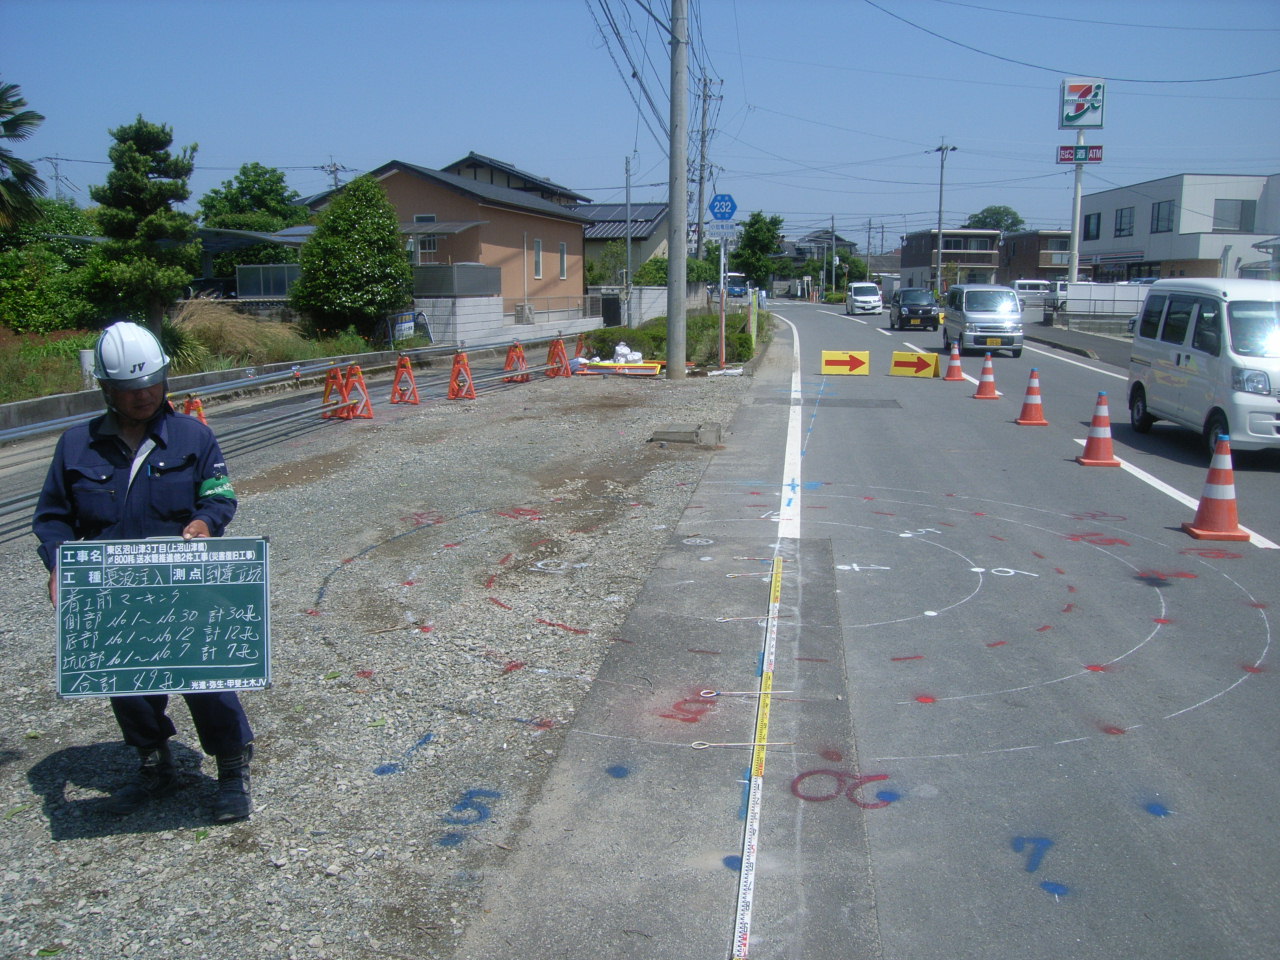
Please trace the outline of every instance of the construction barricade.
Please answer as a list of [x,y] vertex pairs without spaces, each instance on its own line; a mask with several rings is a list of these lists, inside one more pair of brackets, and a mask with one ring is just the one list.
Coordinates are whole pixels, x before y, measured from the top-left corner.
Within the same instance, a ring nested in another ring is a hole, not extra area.
[[528,366],[523,347],[519,342],[515,340],[508,350],[503,372],[516,371],[512,376],[503,377],[503,382],[511,383],[515,382],[524,383],[530,382],[531,377],[527,372]]
[[407,356],[402,356],[398,359],[393,382],[390,400],[391,404],[404,403],[416,405],[420,403],[418,392],[411,364]]
[[454,355],[447,397],[451,399],[476,399],[474,383],[466,353],[460,352]]

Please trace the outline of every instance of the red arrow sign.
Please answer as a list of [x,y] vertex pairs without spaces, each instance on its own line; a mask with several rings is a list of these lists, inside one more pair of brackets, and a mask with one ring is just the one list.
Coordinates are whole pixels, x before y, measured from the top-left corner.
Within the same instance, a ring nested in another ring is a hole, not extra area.
[[914,360],[896,360],[892,363],[894,367],[908,367],[913,368],[914,373],[919,374],[933,367],[933,361],[924,357],[923,355],[917,355]]
[[850,373],[854,372],[864,365],[866,362],[850,353],[846,359],[828,359],[824,360],[824,367],[847,367]]

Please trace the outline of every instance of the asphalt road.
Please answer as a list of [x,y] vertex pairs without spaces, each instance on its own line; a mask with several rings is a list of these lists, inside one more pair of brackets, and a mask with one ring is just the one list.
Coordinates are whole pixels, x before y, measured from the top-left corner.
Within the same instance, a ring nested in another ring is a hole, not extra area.
[[[923,960],[1192,957],[1203,960],[1280,955],[1280,843],[1276,829],[1278,703],[1271,650],[1280,536],[1276,456],[1236,457],[1239,520],[1256,533],[1251,543],[1197,542],[1179,529],[1194,513],[1208,470],[1196,435],[1162,427],[1143,437],[1128,429],[1122,368],[1042,345],[994,362],[999,400],[973,399],[981,358],[964,359],[965,383],[891,375],[893,350],[937,351],[941,335],[889,332],[886,317],[849,319],[831,307],[773,304],[783,326],[733,427],[630,616],[506,865],[457,953],[464,958],[715,957]],[[1109,392],[1118,469],[1077,464],[1099,391]],[[823,375],[822,351],[870,351],[869,375]],[[1038,368],[1046,427],[1016,425],[1032,366]]]

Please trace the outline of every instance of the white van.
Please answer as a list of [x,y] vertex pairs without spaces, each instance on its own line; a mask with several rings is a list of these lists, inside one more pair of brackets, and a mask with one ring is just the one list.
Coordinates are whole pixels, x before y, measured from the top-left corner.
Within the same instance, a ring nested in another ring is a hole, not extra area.
[[875,283],[867,282],[856,282],[847,284],[846,297],[846,314],[865,313],[872,313],[879,314],[883,309],[883,299],[880,289]]
[[1044,307],[1050,295],[1052,288],[1051,282],[1046,280],[1018,279],[1013,282],[1012,287],[1017,294],[1020,302],[1024,309],[1028,306],[1035,307]]
[[959,352],[1007,350],[1013,358],[1020,357],[1023,349],[1023,329],[1021,304],[1014,290],[1006,286],[987,284],[958,284],[948,288],[943,326],[943,350],[950,353],[952,342],[958,343]]
[[1131,423],[1135,431],[1146,434],[1156,420],[1166,420],[1203,433],[1205,447],[1211,452],[1219,434],[1228,434],[1233,450],[1280,448],[1280,281],[1188,278],[1160,280],[1151,284],[1135,331],[1129,370],[1129,404]]

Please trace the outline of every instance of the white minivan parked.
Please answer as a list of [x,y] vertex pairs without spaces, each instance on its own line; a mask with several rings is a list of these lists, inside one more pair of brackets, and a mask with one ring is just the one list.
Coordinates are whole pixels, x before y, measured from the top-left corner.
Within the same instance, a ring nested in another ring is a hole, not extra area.
[[1232,450],[1280,449],[1280,281],[1188,278],[1159,280],[1151,285],[1136,327],[1129,369],[1129,406],[1132,428],[1146,434],[1156,420],[1165,420],[1201,432],[1210,453],[1219,434],[1229,434]]

